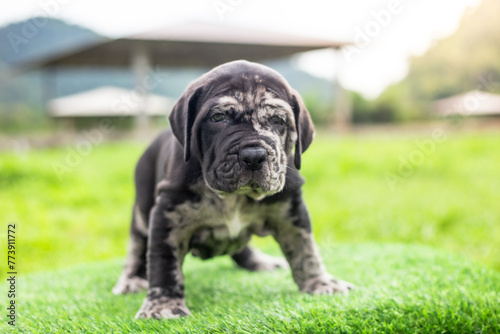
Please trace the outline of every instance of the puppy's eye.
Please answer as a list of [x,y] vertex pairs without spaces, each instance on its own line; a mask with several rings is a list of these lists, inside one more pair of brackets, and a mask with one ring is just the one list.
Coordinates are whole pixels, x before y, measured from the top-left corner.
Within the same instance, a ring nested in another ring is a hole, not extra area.
[[269,120],[271,124],[278,125],[282,125],[284,124],[284,120],[280,117],[276,115],[275,115],[271,117],[270,118]]
[[226,115],[222,113],[216,113],[212,115],[210,119],[213,122],[219,122],[223,121],[226,117]]

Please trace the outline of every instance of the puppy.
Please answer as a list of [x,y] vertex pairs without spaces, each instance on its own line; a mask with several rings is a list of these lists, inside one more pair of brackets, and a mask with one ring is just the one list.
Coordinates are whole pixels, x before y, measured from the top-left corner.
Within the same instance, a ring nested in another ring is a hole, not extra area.
[[[277,72],[265,66],[245,61],[234,61],[215,68],[191,83],[174,107],[169,118],[172,129],[161,133],[140,158],[135,173],[136,199],[133,211],[130,242],[125,268],[113,290],[116,295],[148,289],[148,295],[135,318],[173,318],[191,314],[185,303],[182,263],[187,253],[204,259],[229,254],[237,265],[248,270],[268,270],[288,266],[300,291],[316,294],[346,293],[352,286],[348,283],[333,279],[325,270],[311,232],[311,224],[301,191],[303,180],[299,173],[302,153],[310,146],[315,131],[309,114],[301,98]],[[260,236],[272,235],[283,251],[286,261],[268,256],[248,247],[249,240],[253,234]]]

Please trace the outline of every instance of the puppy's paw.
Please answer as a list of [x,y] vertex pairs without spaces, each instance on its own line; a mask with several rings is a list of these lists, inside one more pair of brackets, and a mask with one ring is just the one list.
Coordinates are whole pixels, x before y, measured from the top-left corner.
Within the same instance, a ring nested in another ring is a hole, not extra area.
[[137,319],[147,319],[151,318],[160,319],[167,319],[176,318],[184,316],[190,315],[191,313],[185,304],[185,299],[169,298],[163,296],[155,299],[146,298],[141,308],[138,312],[135,317]]
[[146,279],[136,276],[132,277],[128,277],[125,275],[121,275],[118,281],[112,289],[112,293],[116,295],[123,294],[134,293],[142,291],[148,289],[148,282]]
[[336,294],[346,294],[355,287],[347,282],[335,279],[328,275],[326,275],[306,280],[302,285],[301,291],[312,294],[326,294],[331,295]]

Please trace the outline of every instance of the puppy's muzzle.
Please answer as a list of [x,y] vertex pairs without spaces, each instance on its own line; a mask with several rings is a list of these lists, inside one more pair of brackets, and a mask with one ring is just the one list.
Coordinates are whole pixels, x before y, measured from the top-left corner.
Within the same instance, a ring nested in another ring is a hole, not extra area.
[[241,166],[253,172],[259,170],[267,159],[267,150],[261,147],[244,147],[239,153],[239,159],[241,163]]

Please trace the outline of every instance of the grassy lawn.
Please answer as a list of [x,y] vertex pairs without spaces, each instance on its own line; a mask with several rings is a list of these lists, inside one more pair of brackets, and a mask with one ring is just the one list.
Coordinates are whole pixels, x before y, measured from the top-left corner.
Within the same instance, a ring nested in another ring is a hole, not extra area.
[[[438,327],[450,332],[499,332],[500,208],[498,201],[500,193],[500,134],[451,134],[434,141],[430,130],[428,135],[413,137],[397,135],[379,137],[367,136],[330,137],[320,133],[304,156],[302,172],[307,181],[304,191],[321,251],[333,273],[359,286],[351,297],[313,297],[298,294],[287,272],[252,274],[233,269],[227,258],[202,263],[193,259],[186,264],[188,305],[194,317],[166,323],[131,321],[144,295],[116,297],[108,293],[120,270],[120,259],[125,253],[133,195],[132,175],[134,166],[146,144],[140,143],[117,143],[96,146],[80,160],[70,160],[72,166],[59,176],[53,166],[64,164],[74,146],[32,152],[26,156],[0,152],[0,220],[4,226],[0,231],[0,238],[6,240],[7,222],[15,222],[17,227],[17,269],[20,274],[20,297],[19,323],[26,332],[74,331],[79,332],[131,332],[158,328],[194,332],[203,328],[209,332],[308,332],[317,331],[359,332],[363,329],[384,332],[434,332]],[[275,252],[276,248],[270,237],[252,241],[260,247]],[[0,261],[0,279],[5,280],[6,262]]]
[[[312,296],[299,293],[287,271],[251,273],[236,269],[227,257],[203,262],[189,257],[185,266],[187,304],[194,315],[186,318],[165,321],[147,320],[134,321],[133,317],[142,303],[145,293],[123,296],[114,296],[109,292],[121,268],[120,261],[113,260],[24,276],[19,287],[23,301],[18,306],[18,333],[132,333],[151,332],[174,333],[425,333],[500,333],[500,273],[455,256],[421,246],[368,244],[346,245],[323,249],[327,268],[357,285],[357,289],[349,296]],[[7,327],[3,321],[0,330]]]

